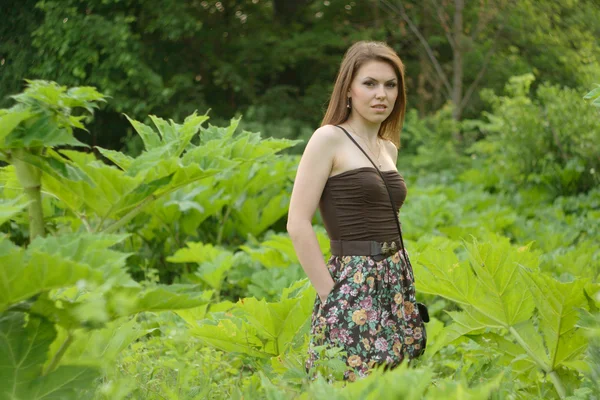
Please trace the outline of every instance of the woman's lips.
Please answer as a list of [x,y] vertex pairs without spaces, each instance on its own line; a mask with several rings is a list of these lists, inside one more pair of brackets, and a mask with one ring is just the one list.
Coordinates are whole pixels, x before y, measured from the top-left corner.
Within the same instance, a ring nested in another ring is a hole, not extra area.
[[387,107],[385,106],[381,106],[382,105],[378,106],[374,106],[370,107],[377,111],[382,112],[386,111]]

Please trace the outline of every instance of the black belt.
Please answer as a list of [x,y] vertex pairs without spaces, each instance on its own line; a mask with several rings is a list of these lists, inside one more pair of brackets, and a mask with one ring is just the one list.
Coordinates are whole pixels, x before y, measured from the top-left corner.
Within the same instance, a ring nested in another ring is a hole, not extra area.
[[383,256],[385,257],[390,256],[402,249],[399,238],[388,242],[370,241],[359,241],[337,240],[330,240],[331,254],[337,256]]

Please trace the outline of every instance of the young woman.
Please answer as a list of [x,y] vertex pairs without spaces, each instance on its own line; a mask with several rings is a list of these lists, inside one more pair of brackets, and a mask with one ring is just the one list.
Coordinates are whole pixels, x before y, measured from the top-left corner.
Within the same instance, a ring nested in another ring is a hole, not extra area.
[[[343,360],[349,365],[344,377],[352,381],[367,374],[369,369],[381,363],[393,368],[406,358],[411,359],[421,354],[425,343],[423,323],[416,305],[413,273],[403,251],[391,198],[397,212],[404,202],[407,192],[404,180],[396,169],[399,140],[406,106],[403,65],[396,53],[386,44],[378,42],[358,42],[348,50],[342,62],[322,125],[311,137],[301,158],[291,198],[287,228],[302,266],[317,292],[312,316],[310,344],[306,368],[311,368],[318,356],[313,347],[325,344],[344,348],[347,353]],[[319,206],[331,244],[331,257],[326,264],[311,224],[312,217]],[[377,169],[381,171],[389,189],[390,195]]]

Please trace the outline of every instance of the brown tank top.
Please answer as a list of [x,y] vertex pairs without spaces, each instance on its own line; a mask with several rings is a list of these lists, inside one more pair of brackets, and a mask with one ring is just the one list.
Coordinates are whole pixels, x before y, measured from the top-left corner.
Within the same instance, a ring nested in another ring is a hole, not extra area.
[[[390,199],[383,181],[374,167],[361,167],[330,177],[327,181],[322,194],[319,205],[322,218],[330,240],[361,240],[390,241],[398,238],[398,231],[391,208]],[[395,170],[382,171],[390,188],[397,210],[402,206],[407,194],[406,184],[402,176]]]

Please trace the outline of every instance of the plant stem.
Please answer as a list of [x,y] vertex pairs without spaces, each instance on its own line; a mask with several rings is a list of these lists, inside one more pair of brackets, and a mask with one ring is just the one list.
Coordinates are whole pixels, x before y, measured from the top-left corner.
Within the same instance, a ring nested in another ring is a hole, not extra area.
[[561,399],[564,399],[566,396],[566,391],[562,382],[556,372],[533,352],[528,345],[512,325],[509,329],[510,332],[519,344],[526,352],[541,368],[545,372],[549,375],[555,388]]
[[221,225],[219,229],[217,237],[216,244],[219,245],[222,243],[222,238],[225,225],[225,224],[229,217],[230,212],[232,207],[228,206],[224,215],[221,221]]
[[15,168],[15,171],[20,184],[23,188],[26,196],[29,201],[28,209],[29,219],[29,227],[30,241],[39,236],[45,237],[45,231],[43,217],[43,213],[41,193],[41,171],[34,166],[22,160],[21,157],[28,150],[22,149],[16,149],[11,152],[11,162]]
[[566,391],[557,373],[554,370],[549,373],[550,378],[556,389],[561,399],[565,399],[566,397]]
[[65,353],[68,348],[71,344],[73,342],[74,338],[70,331],[69,331],[65,340],[57,352],[54,356],[51,362],[46,370],[43,375],[46,375],[51,372],[55,369]]
[[131,220],[141,212],[145,206],[154,201],[158,197],[153,194],[146,198],[134,208],[121,218],[102,230],[102,233],[112,233],[116,231],[127,224]]
[[551,368],[533,352],[525,341],[516,330],[514,327],[510,326],[509,329],[510,333],[514,336],[517,341],[526,352],[541,368],[545,372],[550,372]]

